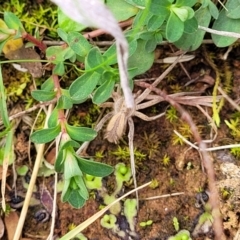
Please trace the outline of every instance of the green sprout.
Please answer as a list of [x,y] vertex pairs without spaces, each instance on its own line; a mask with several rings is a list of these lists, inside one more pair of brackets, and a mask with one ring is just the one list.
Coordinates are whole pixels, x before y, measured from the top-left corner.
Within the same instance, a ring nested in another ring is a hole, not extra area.
[[169,237],[168,240],[192,240],[192,237],[191,239],[189,231],[186,230],[182,230],[180,231],[174,236]]
[[135,232],[135,223],[134,219],[137,215],[137,200],[135,199],[126,199],[124,203],[124,215],[125,215],[127,220],[129,224],[130,230],[133,232]]
[[16,170],[18,175],[21,176],[25,176],[27,173],[29,169],[28,166],[24,165],[20,166],[18,166]]
[[153,221],[152,220],[148,220],[144,222],[140,222],[139,225],[139,226],[144,228],[145,227],[151,226],[153,223]]
[[179,231],[179,223],[177,218],[175,216],[173,219],[173,225],[176,231]]
[[157,189],[155,188],[159,187],[159,181],[156,179],[152,179],[152,180],[149,186],[151,189]]
[[114,174],[116,177],[116,183],[117,185],[115,190],[114,195],[117,195],[121,190],[124,182],[128,182],[130,179],[132,175],[130,167],[128,167],[123,163],[119,163],[115,166],[115,170]]
[[105,214],[101,220],[100,222],[101,226],[103,226],[105,228],[110,229],[114,229],[112,230],[116,229],[116,225],[117,219],[115,215],[111,214]]
[[102,179],[101,177],[97,177],[87,174],[84,176],[84,180],[87,188],[91,190],[93,189],[97,189],[98,190],[102,189]]

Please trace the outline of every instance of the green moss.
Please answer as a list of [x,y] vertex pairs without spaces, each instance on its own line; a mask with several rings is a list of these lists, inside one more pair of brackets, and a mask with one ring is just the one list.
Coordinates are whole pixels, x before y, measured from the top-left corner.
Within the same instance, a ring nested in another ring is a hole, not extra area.
[[57,7],[49,1],[49,2],[38,4],[37,2],[18,0],[9,0],[11,1],[6,1],[2,4],[0,6],[0,11],[3,12],[8,11],[12,12],[17,16],[18,16],[23,23],[25,29],[28,34],[34,35],[38,32],[39,34],[39,30],[45,30],[45,35],[48,35],[50,37],[57,37],[57,31],[56,33],[57,25]]

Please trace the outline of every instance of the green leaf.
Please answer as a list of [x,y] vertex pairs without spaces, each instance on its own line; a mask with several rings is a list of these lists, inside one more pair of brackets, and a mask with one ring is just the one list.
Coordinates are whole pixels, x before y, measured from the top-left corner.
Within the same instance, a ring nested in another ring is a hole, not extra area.
[[55,74],[59,76],[60,76],[64,75],[65,71],[65,69],[64,62],[59,62],[54,66],[53,73],[54,74]]
[[57,109],[71,109],[73,105],[73,103],[70,97],[64,95],[60,95],[62,96],[58,99],[57,105]]
[[98,67],[95,71],[102,73],[104,69],[103,70],[103,66],[98,66],[101,65],[102,65],[104,61],[104,59],[100,51],[97,47],[93,47],[89,52],[85,60],[85,68],[86,70],[90,70],[94,68]]
[[146,72],[152,66],[154,59],[154,53],[148,53],[145,49],[145,41],[143,40],[138,40],[137,43],[137,48],[134,54],[129,58],[128,62],[129,76],[131,78],[136,77],[134,76],[139,75]]
[[160,44],[163,40],[162,34],[160,32],[156,32],[154,35],[154,36],[156,43]]
[[[214,23],[212,28],[219,31],[226,31],[239,33],[240,31],[240,20],[238,19],[234,19],[227,17],[227,13],[225,9],[223,9],[220,13],[218,18]],[[238,38],[222,36],[220,35],[210,34],[212,35],[212,39],[216,46],[221,47],[225,47],[230,45],[234,43]]]
[[76,31],[80,31],[86,28],[87,27],[74,21],[67,16],[59,9],[58,10],[58,21],[59,27],[63,29],[65,32]]
[[156,38],[153,38],[146,41],[146,43],[145,48],[146,52],[150,53],[154,51],[156,49],[157,43],[155,39]]
[[96,131],[90,128],[84,127],[78,127],[72,126],[67,124],[66,126],[67,132],[70,136],[73,139],[82,142],[88,141],[92,141],[97,135]]
[[77,156],[79,166],[82,172],[83,172],[90,175],[98,177],[104,177],[110,175],[114,170],[114,168],[106,164],[97,162],[90,160],[86,160],[82,158],[78,157]]
[[80,208],[83,207],[86,201],[84,198],[83,199],[79,192],[79,190],[71,190],[67,200],[65,201],[68,201],[72,206],[76,208]]
[[124,0],[130,4],[135,5],[133,6],[145,7],[146,3],[146,0]]
[[228,0],[226,3],[226,7],[228,10],[226,13],[227,17],[234,19],[239,19],[240,17],[239,10],[240,12],[240,1],[238,0]]
[[126,20],[135,15],[136,15],[139,9],[136,7],[130,4],[123,0],[117,0],[119,1],[113,0],[108,0],[106,3],[107,6],[111,11],[114,16],[117,20],[118,21],[122,21]]
[[67,42],[68,35],[63,29],[59,28],[58,27],[57,32],[58,34],[61,39],[65,42]]
[[72,99],[73,100],[77,102],[87,98],[93,91],[95,88],[101,76],[99,73],[95,72],[87,72],[75,80],[71,85],[69,89],[69,92]]
[[84,181],[82,177],[76,176],[75,175],[74,179],[76,183],[79,188],[79,193],[86,201],[89,197],[89,194]]
[[67,156],[67,150],[71,152],[71,151],[74,152],[73,148],[78,148],[80,147],[79,143],[76,142],[72,140],[68,140],[70,141],[65,142],[60,148],[58,153],[57,156],[54,166],[56,172],[63,172],[64,166],[64,162]]
[[184,33],[189,33],[189,34],[193,33],[197,33],[196,32],[198,29],[198,22],[195,17],[193,18],[192,18],[184,22]]
[[240,13],[239,15],[240,11],[240,6],[239,4],[236,8],[228,12],[227,16],[230,18],[235,19],[239,19],[240,17]]
[[150,31],[154,31],[160,28],[164,22],[164,21],[166,18],[166,16],[162,15],[154,15],[148,20],[147,25],[147,29]]
[[46,129],[39,130],[33,133],[30,138],[33,142],[38,144],[45,143],[49,142],[53,140],[57,137],[61,130],[60,124],[55,127]]
[[85,57],[87,55],[91,48],[91,46],[84,36],[77,32],[69,32],[67,39],[67,42],[72,50],[77,54],[80,56]]
[[189,18],[189,10],[185,7],[174,7],[170,9],[177,15],[175,16],[178,16],[181,21],[184,22]]
[[152,0],[152,2],[150,6],[150,10],[153,14],[158,15],[160,15],[165,18],[170,14],[170,9],[169,11],[171,4],[172,3],[166,0],[160,0],[162,1],[156,0]]
[[195,5],[198,1],[196,0],[177,0],[176,3],[177,6],[186,6],[191,7]]
[[55,98],[56,96],[56,92],[52,91],[40,90],[33,90],[31,93],[32,97],[38,101],[49,101]]
[[50,91],[54,90],[54,84],[52,76],[51,76],[45,81],[44,82],[41,86],[41,90]]
[[[107,60],[106,64],[111,65],[116,64],[117,62],[116,48],[116,44],[114,44],[106,50],[103,55],[104,58],[107,58]],[[137,47],[137,42],[138,41],[134,40],[129,43],[129,57],[136,51]]]
[[174,42],[178,40],[179,40],[183,33],[184,29],[184,24],[172,11],[168,19],[166,27],[166,37],[169,42]]
[[20,20],[16,15],[11,12],[4,12],[4,20],[6,24],[8,27],[8,28],[12,29],[19,30],[19,29],[24,30],[23,26]]
[[64,160],[64,179],[70,179],[76,176],[82,176],[82,172],[79,167],[78,164],[78,162],[76,158],[72,152],[73,151],[63,150],[66,151],[66,156]]
[[211,1],[209,0],[209,3],[208,8],[210,13],[214,19],[217,19],[219,15],[219,13],[218,9],[215,4]]
[[61,63],[67,59],[71,58],[75,53],[74,52],[70,47],[62,46],[50,46],[52,47],[48,47],[46,51],[46,55],[47,59],[48,59],[56,63],[61,62]]
[[[185,33],[182,36],[178,41],[174,43],[177,47],[183,50],[189,50],[193,51],[197,49],[202,43],[205,33],[205,31],[199,30],[195,31],[197,32],[191,34]],[[197,20],[199,25],[206,27],[208,27],[210,23],[211,17],[211,15],[208,8],[199,8],[195,13],[195,17]]]
[[56,127],[58,123],[58,109],[56,108],[55,107],[51,114],[48,120],[48,127],[51,128]]
[[106,101],[110,96],[113,90],[115,83],[114,79],[108,78],[105,82],[98,87],[93,96],[93,102],[96,104],[100,104]]
[[61,173],[59,172],[63,172],[64,167],[65,155],[64,153],[66,153],[62,150],[58,152],[57,157],[55,161],[54,166],[55,171]]

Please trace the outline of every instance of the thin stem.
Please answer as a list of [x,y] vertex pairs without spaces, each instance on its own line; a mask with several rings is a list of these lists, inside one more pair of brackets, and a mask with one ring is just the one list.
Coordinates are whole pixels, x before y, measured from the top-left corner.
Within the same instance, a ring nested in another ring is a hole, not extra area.
[[33,43],[41,50],[45,52],[45,51],[47,47],[44,43],[40,41],[31,35],[27,33],[23,33],[22,36],[23,38]]

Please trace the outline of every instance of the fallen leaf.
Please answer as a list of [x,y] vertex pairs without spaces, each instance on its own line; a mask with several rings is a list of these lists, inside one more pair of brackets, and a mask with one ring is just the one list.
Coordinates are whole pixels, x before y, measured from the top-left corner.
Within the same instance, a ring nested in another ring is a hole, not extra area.
[[7,239],[13,239],[17,226],[19,220],[19,216],[18,216],[17,212],[13,211],[11,212],[6,216],[5,216],[4,220],[6,228],[7,234]]

